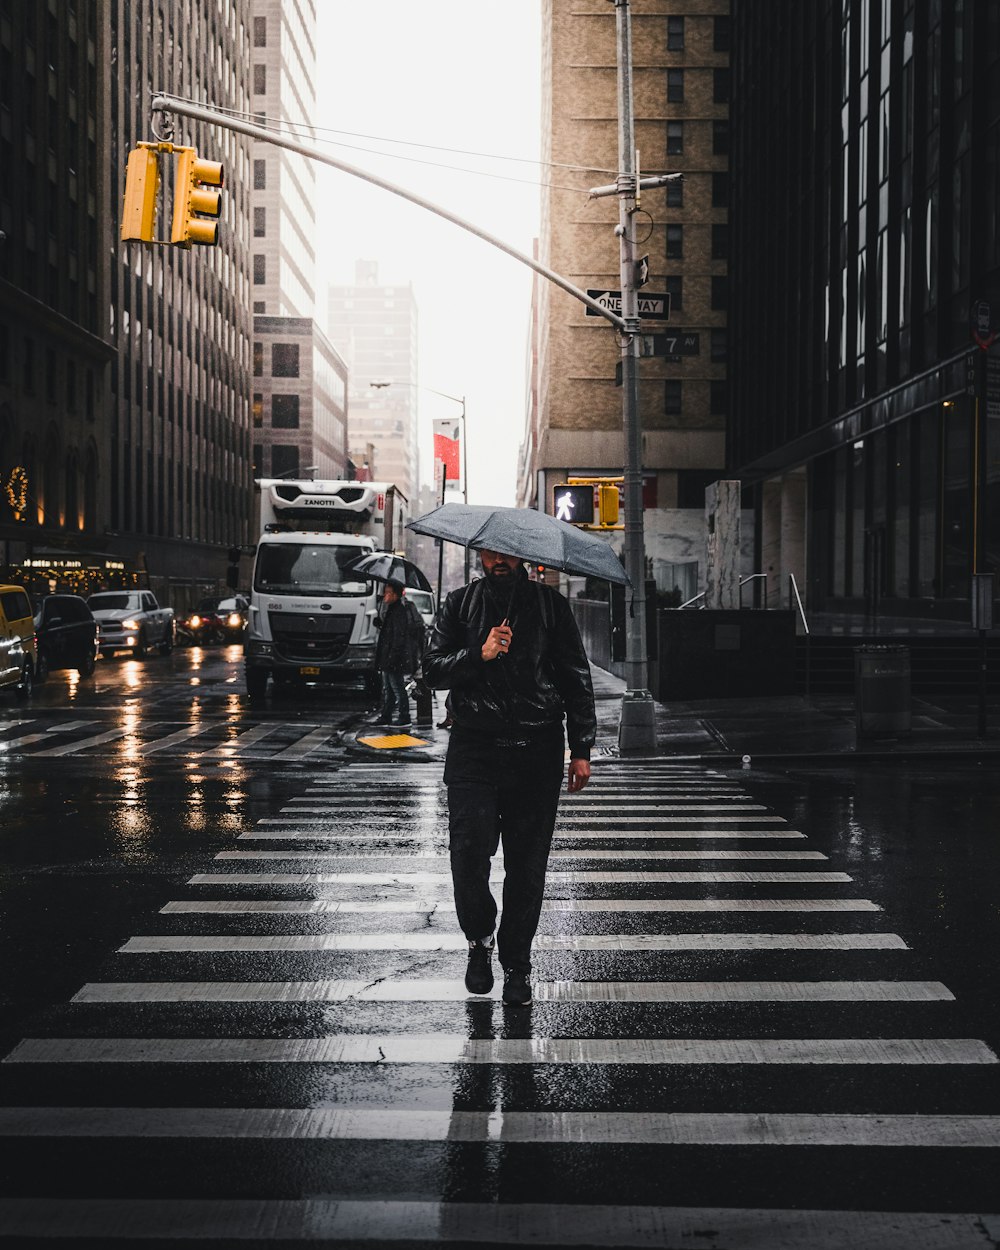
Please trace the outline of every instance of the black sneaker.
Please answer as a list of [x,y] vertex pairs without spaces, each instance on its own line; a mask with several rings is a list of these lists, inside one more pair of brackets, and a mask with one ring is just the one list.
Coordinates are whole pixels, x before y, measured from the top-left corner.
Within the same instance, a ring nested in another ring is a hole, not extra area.
[[412,725],[412,721],[408,719],[404,721],[394,721],[390,722],[390,727],[397,729],[409,729]]
[[517,969],[510,969],[505,971],[502,997],[505,1004],[513,1006],[524,1006],[530,1004],[532,1000],[531,986],[528,972]]
[[485,944],[478,941],[470,942],[467,968],[465,978],[465,985],[468,992],[475,994],[489,994],[494,984],[494,976],[492,968],[492,958],[496,943],[492,940]]

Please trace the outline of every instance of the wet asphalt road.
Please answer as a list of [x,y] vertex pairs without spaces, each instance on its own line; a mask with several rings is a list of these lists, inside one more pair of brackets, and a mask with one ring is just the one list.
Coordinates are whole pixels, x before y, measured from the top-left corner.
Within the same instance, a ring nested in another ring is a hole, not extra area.
[[360,693],[317,694],[248,711],[235,648],[100,665],[93,684],[55,675],[26,709],[10,700],[0,706],[0,855],[2,863],[0,1134],[5,1138],[0,1240],[92,1245],[205,1243],[678,1245],[715,1247],[974,1247],[1000,1244],[1000,1108],[997,947],[1000,934],[999,780],[987,765],[734,771],[597,757],[592,787],[562,806],[535,960],[536,1002],[521,1011],[467,996],[447,874],[446,810],[439,765],[352,763],[339,738],[364,709]]

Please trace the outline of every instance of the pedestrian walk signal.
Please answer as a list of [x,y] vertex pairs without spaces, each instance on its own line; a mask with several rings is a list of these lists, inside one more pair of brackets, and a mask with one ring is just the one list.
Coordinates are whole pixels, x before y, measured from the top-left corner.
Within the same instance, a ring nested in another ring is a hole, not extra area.
[[575,524],[593,525],[595,519],[594,500],[594,487],[590,485],[573,485],[561,484],[554,487],[553,504],[553,513],[556,519]]
[[186,246],[194,244],[213,246],[218,242],[218,221],[205,218],[217,219],[221,212],[221,190],[211,189],[223,187],[223,167],[221,163],[199,158],[195,149],[180,149],[175,181],[171,243]]

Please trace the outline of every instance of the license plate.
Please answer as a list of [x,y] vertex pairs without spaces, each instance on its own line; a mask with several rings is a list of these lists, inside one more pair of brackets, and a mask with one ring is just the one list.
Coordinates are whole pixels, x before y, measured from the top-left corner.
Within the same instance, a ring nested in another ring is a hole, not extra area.
[[301,676],[318,676],[320,673],[320,668],[315,666],[302,666],[299,671]]

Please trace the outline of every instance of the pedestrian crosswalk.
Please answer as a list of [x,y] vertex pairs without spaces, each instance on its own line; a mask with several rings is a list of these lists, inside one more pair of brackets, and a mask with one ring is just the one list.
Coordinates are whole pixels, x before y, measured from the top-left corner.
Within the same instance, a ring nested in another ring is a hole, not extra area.
[[[332,724],[311,724],[298,721],[272,721],[245,728],[243,723],[217,718],[198,719],[190,723],[118,715],[119,723],[103,729],[99,720],[14,719],[0,722],[0,759],[19,754],[44,759],[97,756],[108,753],[125,754],[130,758],[152,756],[184,756],[209,763],[243,759],[250,760],[299,761],[321,752],[337,738]],[[20,727],[30,727],[30,732],[13,733]]]
[[[14,1237],[306,1242],[713,1247],[803,1250],[947,1250],[996,1244],[1000,1221],[963,1202],[1000,1162],[1000,1105],[982,1094],[996,1089],[997,1055],[983,1040],[961,1032],[956,995],[851,864],[755,797],[737,776],[697,765],[597,760],[590,788],[562,801],[535,954],[534,1004],[518,1010],[464,991],[464,948],[450,891],[446,798],[438,764],[357,763],[306,782],[299,793],[204,860],[78,990],[50,1028],[18,1042],[4,1060],[22,1095],[0,1113],[0,1135],[28,1168],[55,1144],[61,1163],[23,1199],[0,1201],[0,1231]],[[293,740],[263,724],[233,740],[286,759],[308,757],[326,739],[317,725]],[[212,756],[214,726],[149,739],[148,753],[197,745]],[[102,1178],[93,1193],[65,1180],[75,1158]],[[491,875],[498,891],[505,875],[500,855]]]

